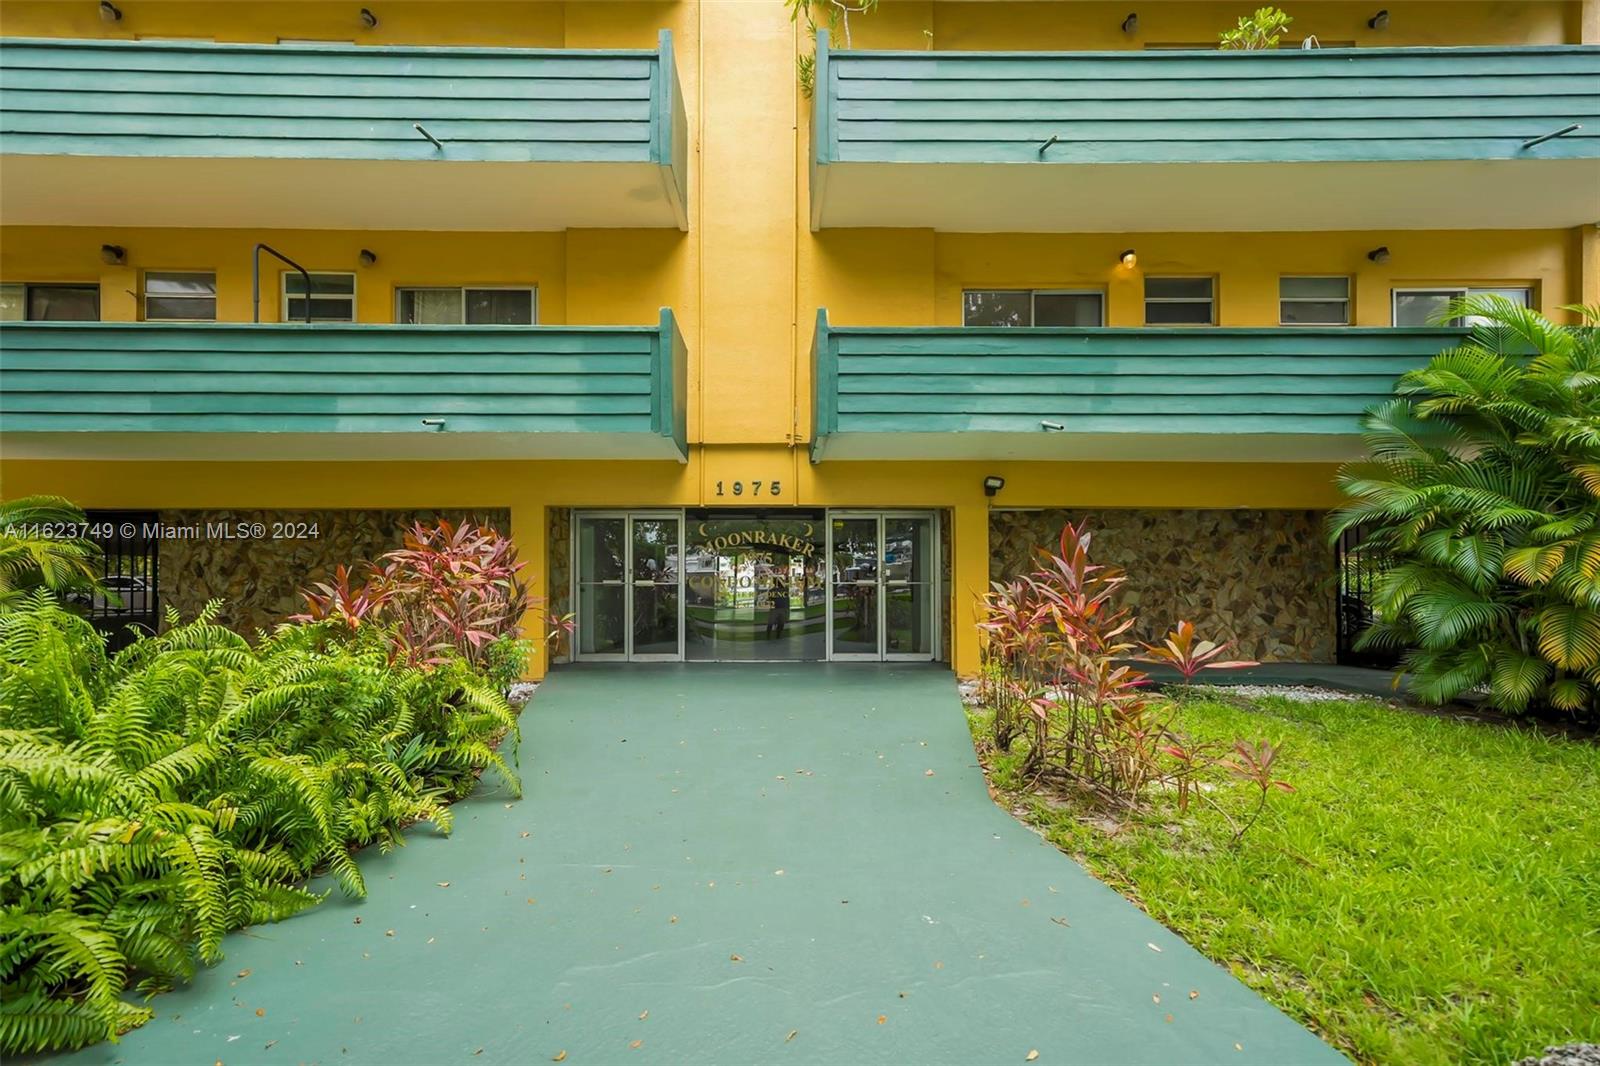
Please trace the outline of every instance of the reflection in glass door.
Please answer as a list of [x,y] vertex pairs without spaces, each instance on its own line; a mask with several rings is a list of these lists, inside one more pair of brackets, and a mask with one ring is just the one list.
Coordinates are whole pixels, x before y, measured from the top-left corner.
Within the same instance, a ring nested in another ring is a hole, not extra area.
[[882,563],[884,616],[883,635],[883,655],[889,659],[904,658],[925,659],[933,656],[933,601],[932,576],[934,572],[933,523],[930,516],[885,515],[883,521]]
[[635,517],[630,519],[631,531],[632,614],[630,657],[634,659],[676,659],[680,657],[681,520],[676,517]]
[[881,658],[879,635],[879,517],[837,517],[830,520],[830,559],[832,582],[830,609],[830,654],[833,659]]
[[830,518],[829,562],[832,581],[829,620],[829,646],[832,659],[927,660],[935,656],[936,553],[934,516],[919,512],[893,512],[864,515],[834,513]]
[[674,660],[682,658],[681,632],[682,522],[678,514],[579,514],[575,525],[576,571],[577,657],[589,660]]

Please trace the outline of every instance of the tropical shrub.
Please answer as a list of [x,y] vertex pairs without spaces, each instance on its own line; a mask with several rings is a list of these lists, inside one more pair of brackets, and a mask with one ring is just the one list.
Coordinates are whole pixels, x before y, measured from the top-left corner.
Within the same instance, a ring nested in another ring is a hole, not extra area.
[[366,891],[351,849],[374,842],[383,850],[402,843],[401,828],[420,820],[449,831],[447,802],[468,793],[485,767],[520,787],[494,744],[517,726],[506,700],[460,656],[439,654],[424,666],[396,660],[385,630],[326,622],[284,625],[253,649],[241,636],[212,623],[218,603],[182,626],[169,614],[169,629],[108,657],[103,637],[41,592],[0,618],[0,1052],[10,1055],[75,1047],[108,1038],[149,1019],[151,1010],[123,1000],[125,992],[158,993],[220,958],[226,931],[294,915],[322,898],[302,885],[307,876],[326,870],[345,893],[359,897]]
[[1240,17],[1235,27],[1219,34],[1219,49],[1224,50],[1268,50],[1277,48],[1283,33],[1294,20],[1282,10],[1269,6],[1258,8],[1252,15]]
[[[335,620],[353,631],[368,625],[382,627],[390,634],[397,657],[415,665],[432,665],[458,655],[473,667],[509,684],[520,677],[528,649],[519,636],[521,621],[534,602],[520,574],[525,564],[516,558],[515,542],[491,529],[441,520],[433,527],[417,524],[405,534],[403,546],[373,562],[361,563],[355,572],[339,566],[332,583],[319,583],[303,593],[308,611],[293,618],[298,621]],[[559,618],[556,627],[569,623]]]
[[1364,530],[1363,551],[1379,571],[1372,605],[1376,618],[1358,646],[1402,649],[1415,694],[1434,703],[1480,691],[1494,707],[1512,713],[1549,708],[1593,718],[1600,714],[1600,340],[1594,328],[1600,307],[1579,308],[1584,326],[1561,326],[1502,297],[1482,296],[1459,302],[1446,313],[1478,320],[1466,341],[1399,379],[1393,399],[1369,411],[1362,424],[1368,459],[1343,466],[1338,483],[1350,501],[1330,517],[1332,536],[1354,528]]
[[52,496],[35,496],[0,502],[0,612],[24,602],[31,590],[42,587],[58,593],[94,585],[100,551],[92,541],[81,535],[86,525],[86,515],[67,500]]
[[986,635],[985,662],[978,696],[993,713],[993,744],[1006,751],[1023,735],[1029,744],[1020,771],[1029,778],[1059,777],[1111,804],[1128,805],[1139,802],[1151,787],[1164,782],[1177,790],[1180,809],[1186,808],[1197,778],[1214,771],[1259,778],[1263,758],[1269,770],[1274,753],[1270,746],[1237,744],[1231,751],[1195,744],[1171,727],[1172,707],[1149,690],[1148,676],[1135,667],[1136,659],[1173,665],[1187,682],[1202,670],[1255,665],[1246,661],[1219,661],[1227,645],[1196,640],[1193,624],[1181,620],[1160,645],[1144,645],[1143,655],[1126,635],[1137,620],[1119,601],[1124,577],[1121,569],[1090,563],[1091,533],[1070,523],[1062,529],[1058,552],[1040,551],[1040,567],[1020,579],[994,583],[982,604],[980,627]]

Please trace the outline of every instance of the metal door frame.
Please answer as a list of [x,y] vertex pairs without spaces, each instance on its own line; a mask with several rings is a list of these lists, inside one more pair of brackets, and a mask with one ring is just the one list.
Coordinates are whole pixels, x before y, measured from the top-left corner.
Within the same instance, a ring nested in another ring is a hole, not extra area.
[[[941,566],[939,536],[939,513],[934,509],[898,509],[876,510],[852,508],[828,509],[825,516],[827,564],[826,599],[826,644],[828,661],[867,661],[871,662],[934,661],[939,656],[941,635],[940,586]],[[885,521],[894,518],[925,519],[929,524],[930,577],[927,582],[929,601],[927,607],[931,649],[925,653],[890,652],[887,648],[887,604],[884,562]],[[833,524],[835,519],[875,519],[877,639],[877,653],[859,652],[835,653],[834,648],[834,569]]]
[[[571,522],[571,570],[570,595],[574,617],[572,652],[574,662],[683,662],[685,649],[685,553],[686,521],[684,508],[574,510]],[[634,520],[672,519],[677,521],[678,535],[677,543],[679,566],[677,581],[677,653],[634,654],[634,589],[638,584],[633,575]],[[624,523],[624,553],[621,586],[624,590],[624,650],[620,653],[585,653],[581,649],[584,621],[580,594],[582,565],[580,527],[583,519],[622,519]]]

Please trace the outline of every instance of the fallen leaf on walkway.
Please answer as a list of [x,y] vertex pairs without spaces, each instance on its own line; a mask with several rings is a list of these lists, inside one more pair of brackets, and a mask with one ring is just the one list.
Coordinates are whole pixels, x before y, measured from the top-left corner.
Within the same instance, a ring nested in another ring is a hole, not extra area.
[[237,977],[242,979],[248,977],[252,973],[251,969],[247,968],[237,972]]
[[521,838],[528,838],[531,834],[527,831],[523,831],[519,834]]
[[649,1012],[648,1008],[639,1015],[639,1020],[643,1021],[648,1018]]
[[629,1044],[630,1049],[637,1049],[642,1046],[642,1040],[636,1039]]
[[1170,1023],[1174,1021],[1174,1017],[1171,1013],[1165,1014],[1165,1022]]
[[1242,1049],[1242,1044],[1236,1042],[1234,1046],[1236,1050],[1242,1052],[1243,1048]]
[[482,1054],[484,1050],[484,1047],[478,1047],[474,1052],[474,1057]]
[[357,925],[362,924],[362,919],[360,916],[356,916],[353,920],[353,924]]
[[432,937],[429,937],[426,942],[428,944],[434,943],[436,938]]
[[1147,942],[1147,947],[1156,952],[1161,953],[1163,949],[1153,943]]
[[1037,1049],[1029,1051],[1025,1057],[1025,1061],[1031,1062],[1036,1060],[1039,1056]]
[[676,924],[678,921],[678,916],[673,915],[669,917],[669,924]]
[[736,954],[732,954],[730,957],[730,961],[738,963],[742,963],[744,960],[741,955]]
[[1159,994],[1153,994],[1152,997],[1153,1002],[1158,1004],[1162,1001]]
[[798,1030],[791,1030],[787,1035],[785,1039],[785,1043],[792,1041],[798,1036]]
[[275,1038],[274,1040],[268,1041],[264,1046],[264,1050],[268,1050],[272,1048],[278,1042]]
[[1070,927],[1070,923],[1065,916],[1052,916],[1050,920],[1056,924],[1066,927]]
[[450,886],[451,882],[447,881],[442,881],[437,883],[437,887],[446,888]]
[[258,1008],[255,1012],[256,1017],[264,1017],[266,1013],[265,1008]]
[[393,928],[386,930],[385,936],[392,938],[397,934]]
[[940,961],[935,961],[934,965],[935,970],[942,969],[944,964]]
[[887,1020],[886,1015],[882,1015],[880,1014],[877,1018],[877,1024],[881,1025],[886,1024]]
[[1191,990],[1189,994],[1189,999],[1193,1000],[1198,998],[1199,994],[1198,990]]
[[528,905],[533,905],[537,901],[532,897],[528,897],[526,901]]
[[930,768],[925,771],[925,776],[934,776],[934,770]]
[[785,872],[783,869],[779,869],[773,872],[775,876],[783,876]]
[[552,1062],[561,1062],[565,1060],[567,1054],[564,1049],[557,1052],[552,1058]]

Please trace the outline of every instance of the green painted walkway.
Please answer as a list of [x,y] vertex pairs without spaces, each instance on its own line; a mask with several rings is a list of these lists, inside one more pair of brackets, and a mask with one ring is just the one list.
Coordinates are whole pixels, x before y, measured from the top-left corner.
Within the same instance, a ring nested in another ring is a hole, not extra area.
[[451,839],[418,832],[404,850],[362,858],[371,893],[361,904],[334,899],[302,917],[229,938],[227,959],[189,988],[157,999],[158,1018],[120,1043],[87,1050],[72,1061],[156,1064],[449,1063],[586,1063],[1022,1063],[1037,1049],[1037,1063],[1305,1063],[1342,1061],[1335,1053],[997,808],[985,793],[950,673],[930,667],[702,665],[565,669],[544,686],[523,716],[526,799],[513,803],[490,787],[460,807]]

